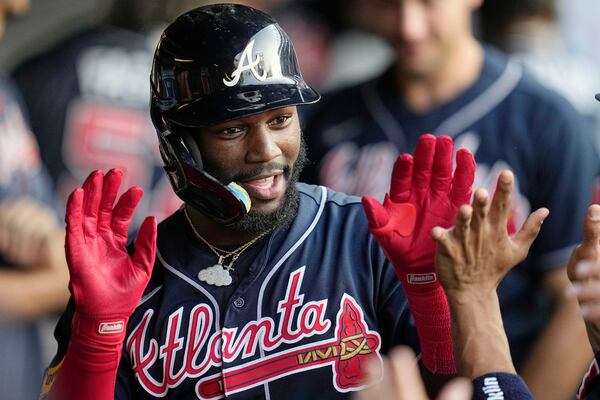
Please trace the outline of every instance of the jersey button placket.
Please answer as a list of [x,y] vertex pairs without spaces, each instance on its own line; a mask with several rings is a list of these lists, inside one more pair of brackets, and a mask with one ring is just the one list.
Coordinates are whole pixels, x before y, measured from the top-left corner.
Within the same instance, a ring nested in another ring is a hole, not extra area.
[[245,305],[245,301],[242,297],[238,297],[238,298],[234,300],[233,304],[236,308],[240,309]]

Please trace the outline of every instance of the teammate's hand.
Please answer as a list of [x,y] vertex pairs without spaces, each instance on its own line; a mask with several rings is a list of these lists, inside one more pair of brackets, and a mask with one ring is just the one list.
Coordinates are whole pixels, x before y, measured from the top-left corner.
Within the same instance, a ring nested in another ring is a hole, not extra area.
[[[384,359],[384,378],[380,380],[380,364],[373,362],[367,365],[367,377],[371,385],[356,395],[356,400],[428,400],[427,396],[414,353],[410,348],[402,346],[391,351],[389,357]],[[442,390],[436,400],[471,400],[472,388],[471,382],[464,378],[458,378],[448,383]]]
[[[129,255],[126,248],[128,229],[134,211],[144,192],[140,187],[132,187],[124,193],[113,208],[122,178],[122,170],[110,170],[104,177],[102,171],[95,171],[87,178],[82,188],[74,190],[68,200],[66,216],[67,229],[66,234],[66,252],[70,275],[70,286],[76,305],[76,314],[80,316],[82,329],[89,333],[117,333],[124,334],[123,329],[127,319],[136,307],[150,277],[155,258],[156,238],[156,221],[154,217],[147,217],[140,228],[135,244],[133,257]],[[119,323],[110,325],[113,321]]]
[[29,197],[21,197],[0,203],[0,254],[2,258],[21,268],[31,268],[52,265],[59,263],[64,264],[64,234],[53,211],[46,206]]
[[533,242],[539,233],[543,220],[549,213],[548,209],[542,207],[529,215],[522,228],[512,237],[508,235],[507,226],[510,210],[510,201],[514,180],[512,172],[504,170],[499,176],[495,193],[490,206],[488,193],[482,189],[476,191],[472,206],[465,205],[460,208],[454,228],[448,229],[440,227],[433,228],[432,237],[438,243],[436,255],[436,272],[449,300],[453,297],[475,292],[486,293],[495,292],[499,283],[506,273],[525,258]]
[[431,279],[434,268],[435,243],[431,238],[431,231],[434,226],[451,227],[458,208],[470,200],[475,168],[475,164],[472,154],[466,149],[459,150],[456,155],[457,166],[453,177],[452,166],[453,143],[451,138],[444,136],[437,137],[429,134],[420,136],[415,152],[414,158],[409,154],[404,154],[399,157],[394,166],[389,195],[386,195],[383,206],[373,198],[366,195],[363,199],[363,204],[369,223],[369,229],[378,241],[395,267],[398,275],[404,283],[420,285]]
[[567,269],[568,277],[574,285],[568,289],[568,295],[577,298],[586,324],[587,332],[590,343],[595,353],[600,352],[600,205],[595,204],[588,208],[584,222],[584,235],[581,244],[574,249],[568,264]]

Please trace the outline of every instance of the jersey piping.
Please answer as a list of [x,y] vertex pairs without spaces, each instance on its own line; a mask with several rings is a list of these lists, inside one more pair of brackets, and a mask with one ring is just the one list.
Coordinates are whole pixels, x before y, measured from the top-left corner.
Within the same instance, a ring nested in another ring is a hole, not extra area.
[[204,294],[209,299],[212,304],[214,308],[215,314],[215,327],[218,332],[220,329],[219,325],[220,317],[220,310],[217,302],[215,298],[205,289],[201,285],[197,283],[187,276],[168,264],[162,257],[159,251],[157,249],[157,256],[163,265],[165,269],[166,269],[184,281]]
[[141,298],[136,308],[137,308],[143,304],[152,297],[160,290],[162,289],[163,285],[161,285],[159,286],[148,293]]
[[[321,192],[321,198],[317,212],[313,220],[307,229],[303,234],[278,261],[267,275],[260,288],[258,296],[257,309],[257,320],[262,319],[262,305],[264,292],[269,281],[275,273],[280,267],[306,239],[311,234],[321,217],[326,203],[327,191],[326,187],[320,186]],[[271,400],[268,382],[264,383],[265,396],[266,400]],[[259,348],[260,355],[259,360],[265,358],[264,348],[260,347]]]
[[[509,61],[500,77],[488,88],[469,103],[441,123],[434,131],[435,135],[443,134],[454,137],[464,129],[486,115],[512,92],[521,80],[523,73],[522,69],[515,61]],[[402,127],[394,117],[383,101],[375,88],[376,82],[372,82],[363,86],[361,93],[368,112],[387,138],[399,148],[406,148],[406,139]]]
[[453,137],[461,131],[486,115],[513,91],[521,79],[523,72],[522,68],[514,62],[509,61],[501,76],[485,91],[456,113],[443,122],[433,131],[437,134],[446,134]]

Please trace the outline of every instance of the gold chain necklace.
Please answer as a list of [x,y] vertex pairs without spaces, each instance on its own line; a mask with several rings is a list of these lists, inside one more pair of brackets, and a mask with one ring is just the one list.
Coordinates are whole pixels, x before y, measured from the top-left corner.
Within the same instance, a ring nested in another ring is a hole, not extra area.
[[[243,245],[231,251],[225,251],[209,243],[196,229],[188,213],[187,208],[184,204],[183,209],[185,217],[193,232],[196,238],[206,245],[218,258],[217,264],[201,270],[198,274],[198,279],[209,284],[217,286],[226,286],[231,284],[232,280],[230,272],[234,270],[233,264],[243,252],[272,230],[267,230]],[[228,265],[224,265],[227,258],[230,258]]]

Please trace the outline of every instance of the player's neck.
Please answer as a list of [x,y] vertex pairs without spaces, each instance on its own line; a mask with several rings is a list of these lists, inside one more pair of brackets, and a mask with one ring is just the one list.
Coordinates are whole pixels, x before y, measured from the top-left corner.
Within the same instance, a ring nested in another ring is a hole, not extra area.
[[219,224],[203,214],[195,210],[191,207],[188,207],[189,217],[195,228],[211,245],[218,246],[232,246],[244,244],[255,238],[257,235],[253,233],[248,233],[232,229],[222,224]]
[[421,113],[426,113],[434,108],[450,101],[472,86],[479,77],[483,63],[483,49],[475,39],[471,38],[453,50],[434,72],[420,76],[414,76],[408,77],[400,71],[395,75],[399,93],[401,93],[405,103],[411,110]]

